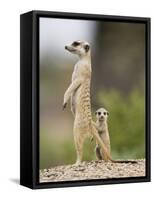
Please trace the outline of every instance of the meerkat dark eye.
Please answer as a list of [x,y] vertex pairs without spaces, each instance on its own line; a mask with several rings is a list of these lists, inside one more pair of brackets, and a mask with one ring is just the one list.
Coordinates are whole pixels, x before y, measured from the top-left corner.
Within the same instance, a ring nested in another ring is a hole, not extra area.
[[105,115],[107,115],[107,112],[102,113]]
[[90,48],[90,46],[88,44],[84,46],[85,51],[88,52]]
[[98,112],[98,115],[101,115],[101,112]]
[[71,44],[75,47],[79,45],[81,45],[79,44],[81,43],[76,41]]

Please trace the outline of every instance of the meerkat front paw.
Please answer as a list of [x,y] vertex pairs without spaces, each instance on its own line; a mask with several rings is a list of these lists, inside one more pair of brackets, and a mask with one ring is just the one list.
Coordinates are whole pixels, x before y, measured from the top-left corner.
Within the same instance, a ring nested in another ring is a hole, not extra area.
[[94,139],[93,136],[91,136],[90,141],[91,142],[93,142]]
[[67,106],[67,103],[63,103],[63,109],[62,107],[63,111]]

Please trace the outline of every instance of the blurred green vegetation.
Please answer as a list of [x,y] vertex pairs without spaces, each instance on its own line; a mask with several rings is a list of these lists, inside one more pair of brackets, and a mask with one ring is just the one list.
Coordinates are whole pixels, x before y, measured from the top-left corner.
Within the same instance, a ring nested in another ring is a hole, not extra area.
[[[120,92],[113,89],[109,91],[101,90],[104,92],[99,92],[97,97],[100,107],[105,107],[110,113],[108,121],[111,140],[112,155],[114,159],[122,159],[141,158],[145,157],[145,147],[144,149],[145,141],[145,137],[144,106],[144,97],[143,93],[138,89],[134,89],[128,96],[120,94]],[[75,163],[76,155],[73,138],[73,134],[66,135],[65,139],[61,140],[48,134],[45,134],[45,130],[41,130],[40,139],[40,168],[51,167],[51,166]],[[91,142],[89,138],[85,143],[84,150],[84,160],[89,160],[96,159],[94,151],[95,146],[95,142]]]

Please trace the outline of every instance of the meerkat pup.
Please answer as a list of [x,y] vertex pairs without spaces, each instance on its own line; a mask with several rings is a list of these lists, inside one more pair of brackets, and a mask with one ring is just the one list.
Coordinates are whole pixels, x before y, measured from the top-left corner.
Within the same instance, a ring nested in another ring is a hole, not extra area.
[[[104,108],[99,108],[95,113],[96,117],[96,121],[95,125],[99,135],[104,143],[109,153],[111,153],[110,138],[108,128],[108,121],[107,123],[109,112]],[[103,157],[103,152],[102,152],[100,147],[98,143],[96,143],[96,145],[95,149],[96,155],[99,160],[102,160],[104,156]]]
[[[109,112],[104,108],[100,108],[95,112],[96,118],[96,122],[94,124],[97,130],[99,135],[103,142],[107,150],[111,157],[111,152],[110,137],[108,127],[108,120]],[[106,156],[102,150],[101,149],[99,145],[96,140],[96,148],[95,146],[96,157],[100,160],[104,160],[105,155]],[[117,163],[137,163],[136,161],[122,160],[115,160],[111,159],[112,162]]]
[[96,128],[93,123],[91,115],[90,91],[91,75],[92,70],[91,65],[91,51],[89,43],[85,41],[75,41],[70,45],[65,46],[65,49],[71,53],[78,55],[79,59],[77,63],[75,64],[74,69],[72,76],[72,80],[70,85],[64,94],[63,109],[65,109],[70,98],[71,102],[71,110],[74,116],[74,125],[73,130],[75,146],[77,155],[76,164],[80,164],[82,160],[83,150],[83,145],[85,138],[91,134],[93,135],[102,150],[104,156],[104,160],[111,160],[110,154],[109,153],[98,133]]

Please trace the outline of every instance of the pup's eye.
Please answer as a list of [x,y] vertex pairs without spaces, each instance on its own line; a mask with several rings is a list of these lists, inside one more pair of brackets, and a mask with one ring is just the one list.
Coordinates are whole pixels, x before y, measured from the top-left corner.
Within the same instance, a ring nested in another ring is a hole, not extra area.
[[90,46],[89,45],[85,45],[84,47],[86,52],[88,52],[90,48]]
[[102,113],[105,115],[108,113],[106,112]]
[[98,115],[101,115],[101,112],[98,112]]
[[76,47],[76,46],[80,45],[80,43],[76,41],[71,44]]

